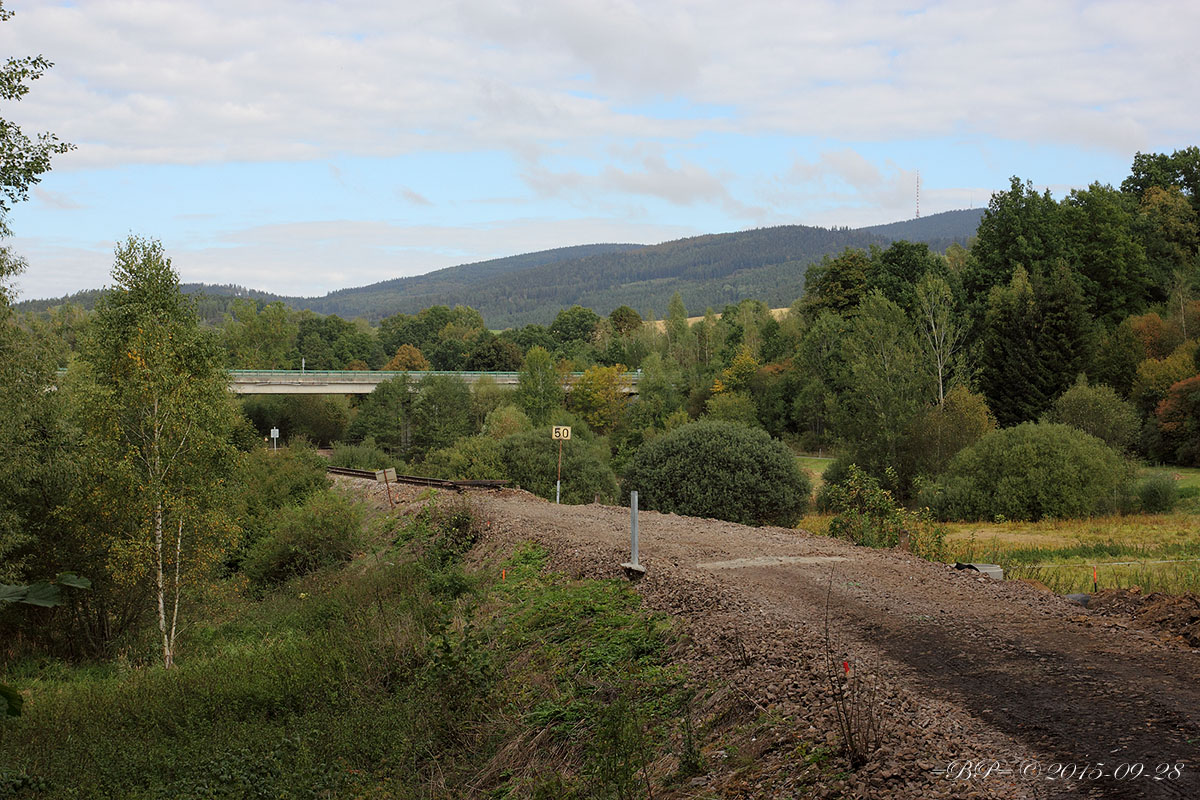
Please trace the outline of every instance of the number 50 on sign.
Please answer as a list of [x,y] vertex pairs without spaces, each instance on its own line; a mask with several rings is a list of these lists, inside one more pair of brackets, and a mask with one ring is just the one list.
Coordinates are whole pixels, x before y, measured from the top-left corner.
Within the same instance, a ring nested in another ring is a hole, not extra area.
[[571,428],[568,426],[552,426],[552,439],[557,440],[571,440]]

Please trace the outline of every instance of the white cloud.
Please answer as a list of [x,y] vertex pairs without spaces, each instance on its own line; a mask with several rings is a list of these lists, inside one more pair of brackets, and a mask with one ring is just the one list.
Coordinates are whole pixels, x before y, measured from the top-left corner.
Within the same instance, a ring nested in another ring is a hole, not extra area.
[[[508,2],[463,0],[430,6],[407,4],[207,0],[87,0],[65,5],[15,0],[16,19],[0,27],[3,52],[43,52],[59,63],[20,106],[19,118],[81,144],[61,165],[328,158],[335,154],[388,155],[426,148],[524,147],[604,136],[686,136],[711,128],[862,140],[939,136],[952,133],[1059,142],[1129,151],[1200,134],[1200,112],[1189,102],[1195,31],[1200,28],[1200,5],[1186,2],[1052,4],[1036,1],[916,5],[876,1],[785,4],[769,0],[688,3],[575,0]],[[735,109],[735,120],[680,120],[657,116],[647,102],[660,97]]]

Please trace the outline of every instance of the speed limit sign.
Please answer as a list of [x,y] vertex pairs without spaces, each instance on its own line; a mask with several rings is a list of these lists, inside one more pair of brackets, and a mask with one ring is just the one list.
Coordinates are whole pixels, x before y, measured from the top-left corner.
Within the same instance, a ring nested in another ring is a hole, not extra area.
[[552,426],[552,439],[557,440],[571,440],[571,428],[568,426]]

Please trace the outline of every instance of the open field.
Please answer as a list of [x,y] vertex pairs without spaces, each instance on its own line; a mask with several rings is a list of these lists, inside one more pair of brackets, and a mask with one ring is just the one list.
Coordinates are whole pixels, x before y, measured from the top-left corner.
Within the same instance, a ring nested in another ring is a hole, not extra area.
[[[1048,520],[1037,522],[1011,522],[945,523],[948,561],[995,563],[1004,567],[1006,578],[1036,579],[1058,594],[1093,591],[1093,566],[1099,588],[1129,588],[1135,586],[1146,592],[1161,591],[1175,594],[1200,591],[1200,517],[1190,512],[1164,515],[1128,515],[1079,520]],[[832,515],[811,513],[802,520],[799,527],[814,533],[826,535]]]
[[820,488],[821,482],[821,478],[827,468],[832,464],[835,459],[831,457],[822,457],[807,455],[796,457],[797,464],[810,475],[813,480],[813,484],[814,491]]
[[[1005,568],[1006,577],[1037,580],[1059,594],[1093,591],[1093,577],[1098,588],[1139,588],[1144,592],[1161,591],[1175,594],[1200,591],[1200,468],[1150,467],[1139,472],[1142,478],[1161,472],[1175,477],[1181,496],[1178,510],[1172,514],[1144,515],[1122,515],[1075,520],[1063,520],[945,523],[949,561],[998,563]],[[796,460],[814,479],[814,491],[820,487],[820,477],[834,459],[802,456]],[[822,535],[827,534],[831,515],[809,513],[798,527]]]

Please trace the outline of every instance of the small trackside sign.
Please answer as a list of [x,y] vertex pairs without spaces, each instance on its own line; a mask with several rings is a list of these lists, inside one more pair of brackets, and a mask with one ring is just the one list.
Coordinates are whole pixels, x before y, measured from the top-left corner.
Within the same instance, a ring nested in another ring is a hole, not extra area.
[[397,474],[395,468],[390,468],[385,470],[375,471],[375,477],[378,482],[395,482]]
[[571,440],[571,428],[568,426],[552,426],[552,440]]

